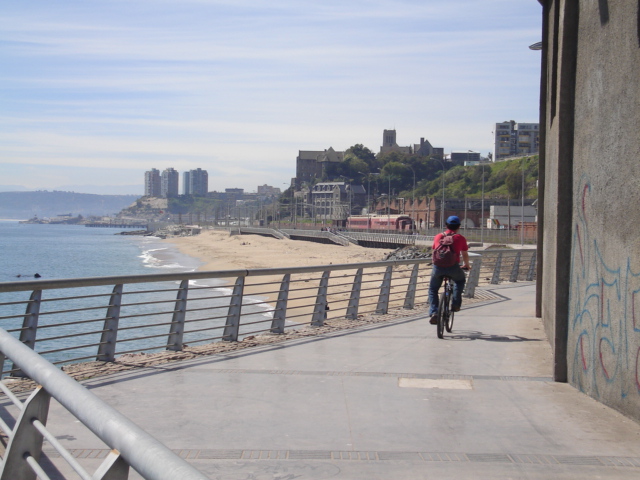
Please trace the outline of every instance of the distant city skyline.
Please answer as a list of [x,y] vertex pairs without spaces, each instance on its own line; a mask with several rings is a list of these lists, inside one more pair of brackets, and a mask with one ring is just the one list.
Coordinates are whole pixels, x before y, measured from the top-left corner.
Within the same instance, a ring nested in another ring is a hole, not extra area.
[[541,6],[537,1],[399,0],[336,2],[276,0],[267,4],[249,0],[137,2],[33,2],[5,2],[0,7],[0,182],[18,189],[66,189],[87,193],[143,193],[142,172],[171,166],[180,172],[201,168],[209,171],[209,191],[238,187],[253,191],[261,183],[283,188],[295,175],[297,151],[333,148],[339,152],[359,143],[378,153],[382,130],[398,130],[398,145],[411,145],[423,137],[447,152],[473,150],[485,156],[494,149],[494,124],[511,118],[526,123],[538,122],[540,53],[527,48],[541,39]]

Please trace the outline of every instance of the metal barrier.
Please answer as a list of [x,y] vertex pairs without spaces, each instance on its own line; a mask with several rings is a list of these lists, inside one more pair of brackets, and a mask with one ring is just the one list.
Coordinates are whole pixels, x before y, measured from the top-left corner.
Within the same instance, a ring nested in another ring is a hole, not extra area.
[[[26,345],[57,364],[96,360],[108,362],[123,354],[166,350],[180,351],[187,345],[209,343],[216,340],[235,341],[245,336],[261,333],[283,333],[285,329],[305,325],[322,325],[327,318],[354,318],[363,313],[386,313],[391,306],[411,308],[417,303],[427,303],[430,260],[420,259],[309,267],[164,274],[123,277],[109,277],[0,283],[0,325]],[[4,360],[0,357],[2,373],[21,374],[11,365],[4,366]]]
[[[353,318],[362,313],[386,313],[390,305],[412,308],[416,303],[427,303],[430,259],[414,259],[353,264],[271,269],[218,271],[58,280],[40,280],[0,283],[0,326],[19,338],[21,342],[57,364],[96,360],[109,362],[123,354],[165,350],[180,351],[186,346],[217,341],[235,341],[246,336],[261,333],[282,333],[285,329],[305,325],[321,325],[325,319]],[[535,270],[535,251],[514,251],[494,252],[482,252],[481,262],[476,259],[469,277],[466,295],[472,297],[477,284],[490,279],[492,283],[508,280],[531,280]],[[1,374],[21,375],[0,356]],[[507,278],[501,278],[502,271],[510,274]]]
[[[9,437],[0,469],[0,480],[50,480],[50,474],[59,479],[59,472],[55,466],[53,472],[46,472],[40,461],[44,438],[83,480],[127,480],[130,466],[147,480],[204,480],[208,478],[161,443],[97,397],[81,385],[62,372],[4,330],[0,328],[0,351],[33,380],[40,384],[23,404],[1,381],[0,388],[18,408],[19,413],[12,428],[0,418],[0,427]],[[112,450],[93,475],[86,471],[46,427],[51,397],[56,400],[89,429]]]

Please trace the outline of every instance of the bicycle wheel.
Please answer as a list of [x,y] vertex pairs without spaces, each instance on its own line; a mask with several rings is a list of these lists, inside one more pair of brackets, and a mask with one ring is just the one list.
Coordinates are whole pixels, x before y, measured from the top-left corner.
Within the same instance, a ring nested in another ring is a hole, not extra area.
[[447,316],[445,324],[446,331],[451,334],[454,321],[454,312],[452,308],[453,297],[453,293],[452,288],[449,292],[447,306]]
[[444,290],[440,297],[437,320],[437,335],[442,340],[446,321],[446,312],[448,308],[446,293]]

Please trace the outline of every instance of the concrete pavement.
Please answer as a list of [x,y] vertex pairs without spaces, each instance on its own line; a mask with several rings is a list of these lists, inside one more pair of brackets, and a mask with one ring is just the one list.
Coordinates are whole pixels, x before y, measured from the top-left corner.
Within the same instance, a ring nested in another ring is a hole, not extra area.
[[[456,315],[453,333],[440,340],[425,316],[404,318],[382,324],[117,374],[83,382],[89,389],[214,479],[347,479],[550,478],[638,478],[640,474],[640,425],[564,384],[554,383],[551,378],[551,351],[539,320],[533,317],[535,286],[517,284],[492,288],[500,299],[470,306]],[[107,448],[54,402],[47,424],[84,464],[97,465]]]

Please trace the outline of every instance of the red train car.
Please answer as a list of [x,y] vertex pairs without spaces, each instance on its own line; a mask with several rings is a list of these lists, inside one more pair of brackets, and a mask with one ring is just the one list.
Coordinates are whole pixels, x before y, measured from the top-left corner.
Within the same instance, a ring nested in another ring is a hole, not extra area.
[[406,215],[358,215],[354,216],[350,216],[347,220],[347,228],[357,230],[381,230],[404,231],[410,231],[414,229],[414,223],[410,217]]

